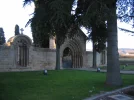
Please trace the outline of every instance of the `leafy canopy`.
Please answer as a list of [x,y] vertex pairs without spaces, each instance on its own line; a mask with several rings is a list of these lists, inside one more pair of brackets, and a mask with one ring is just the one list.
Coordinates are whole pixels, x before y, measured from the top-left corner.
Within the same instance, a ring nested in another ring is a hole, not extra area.
[[49,37],[57,35],[57,36],[61,38],[58,39],[58,44],[62,45],[61,44],[63,43],[67,33],[70,27],[71,25],[72,27],[73,20],[72,20],[73,18],[71,14],[72,7],[73,1],[73,0],[41,0],[35,0],[37,1],[31,0],[25,0],[24,3],[25,1],[24,5],[32,1],[35,5],[34,17],[28,21],[32,22],[31,27],[32,27],[32,31],[34,40],[35,43],[40,45],[43,46],[44,40],[44,39],[48,39]]

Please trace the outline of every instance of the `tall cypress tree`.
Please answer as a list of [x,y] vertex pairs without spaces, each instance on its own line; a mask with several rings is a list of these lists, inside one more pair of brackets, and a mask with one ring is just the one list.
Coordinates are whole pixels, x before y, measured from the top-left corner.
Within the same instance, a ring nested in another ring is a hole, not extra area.
[[0,28],[0,45],[2,45],[6,42],[3,29],[4,28]]
[[15,35],[19,35],[20,34],[19,29],[19,27],[16,23],[15,28]]

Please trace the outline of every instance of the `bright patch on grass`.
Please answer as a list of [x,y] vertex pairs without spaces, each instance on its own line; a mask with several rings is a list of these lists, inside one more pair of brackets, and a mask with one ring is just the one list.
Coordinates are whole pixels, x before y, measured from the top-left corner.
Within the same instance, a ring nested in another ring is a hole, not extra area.
[[[43,72],[10,72],[0,73],[0,100],[81,100],[92,95],[100,92],[101,91],[108,91],[116,88],[106,87],[104,83],[105,83],[105,73],[101,73],[85,71],[71,70],[60,70],[58,71],[48,71],[48,75],[47,76],[43,75]],[[124,85],[129,85],[134,84],[134,79],[133,77],[134,75],[123,75],[122,78],[123,76]]]

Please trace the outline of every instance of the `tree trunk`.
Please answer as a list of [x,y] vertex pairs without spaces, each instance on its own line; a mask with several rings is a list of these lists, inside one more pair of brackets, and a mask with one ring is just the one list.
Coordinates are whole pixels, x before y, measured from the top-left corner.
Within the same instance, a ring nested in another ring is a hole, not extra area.
[[93,39],[93,63],[92,67],[94,68],[98,67],[96,65],[96,53],[94,41]]
[[59,70],[60,68],[60,45],[58,39],[60,37],[56,36],[56,70]]
[[107,68],[106,83],[108,85],[114,86],[118,86],[122,85],[122,81],[120,73],[119,57],[118,51],[118,47],[117,43],[118,45],[117,36],[117,23],[116,8],[116,4],[115,2],[114,7],[113,6],[109,9],[111,9],[111,14],[114,14],[108,18],[108,24],[107,22],[108,28],[108,41],[107,56]]

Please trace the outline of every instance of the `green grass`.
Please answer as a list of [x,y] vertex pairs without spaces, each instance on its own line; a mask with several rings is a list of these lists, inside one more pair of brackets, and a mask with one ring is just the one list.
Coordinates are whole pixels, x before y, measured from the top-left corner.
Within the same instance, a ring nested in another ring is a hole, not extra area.
[[[109,91],[114,89],[118,87],[109,87],[105,86],[105,73],[101,73],[85,71],[71,70],[60,70],[58,71],[48,71],[48,75],[47,76],[43,75],[43,72],[6,72],[0,73],[0,100],[81,100],[92,95],[100,92],[101,91]],[[123,80],[124,82],[124,86],[134,84],[134,75],[122,75]]]
[[[134,72],[134,65],[129,65],[126,67],[123,66],[125,65],[121,65],[120,68],[122,70],[133,70]],[[103,69],[106,69],[106,66],[102,66],[99,68]]]
[[125,70],[134,70],[134,65],[129,65],[126,67],[125,68],[123,64],[122,66],[121,64],[120,69]]

